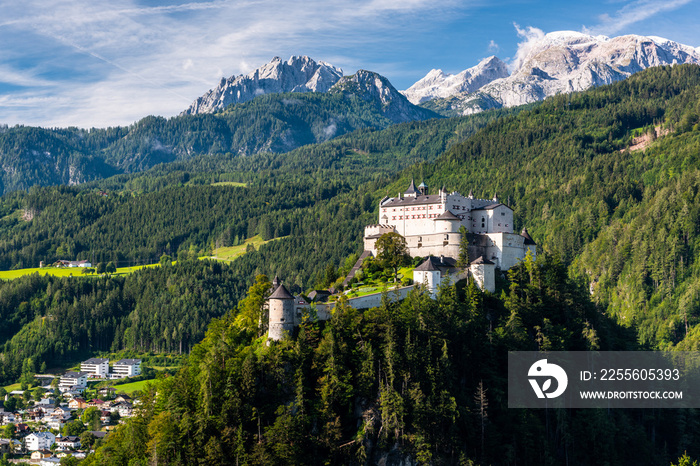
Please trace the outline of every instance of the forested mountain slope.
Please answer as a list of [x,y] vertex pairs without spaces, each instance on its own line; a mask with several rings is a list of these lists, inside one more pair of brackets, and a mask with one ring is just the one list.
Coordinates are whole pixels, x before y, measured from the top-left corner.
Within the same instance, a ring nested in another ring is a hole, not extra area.
[[186,115],[170,118],[149,116],[128,127],[84,130],[76,128],[50,129],[27,127],[0,128],[0,194],[37,185],[76,184],[125,172],[131,173],[145,170],[158,164],[189,159],[202,154],[250,155],[262,152],[283,153],[304,145],[318,143],[363,128],[383,129],[401,122],[439,118],[437,114],[405,102],[411,112],[397,113],[386,112],[383,102],[374,102],[363,88],[356,94],[348,89],[338,93],[274,94],[261,96],[251,101],[231,106],[216,114]]
[[[699,210],[698,183],[700,172],[700,66],[686,65],[651,69],[616,84],[576,95],[556,97],[531,110],[497,121],[436,161],[419,167],[433,186],[446,185],[489,198],[495,192],[515,208],[516,227],[526,226],[538,243],[567,262],[573,262],[573,272],[591,283],[595,299],[625,323],[635,327],[645,344],[665,346],[680,342],[700,320],[700,305],[697,288]],[[645,150],[628,151],[633,135],[663,133]]]
[[[493,119],[519,110],[507,110],[459,118],[406,123],[381,130],[364,130],[320,144],[306,146],[284,154],[258,154],[248,157],[216,155],[196,157],[187,161],[161,165],[143,173],[122,175],[72,188],[61,187],[33,188],[28,193],[18,192],[5,195],[0,203],[0,269],[35,267],[41,261],[48,263],[69,257],[90,259],[94,262],[151,263],[164,254],[176,255],[179,250],[204,252],[212,247],[233,245],[235,238],[244,239],[261,232],[266,239],[291,233],[291,219],[276,219],[279,211],[290,217],[294,211],[305,208],[326,210],[324,202],[341,193],[349,193],[369,182],[384,183],[399,170],[423,160],[433,160],[447,148],[463,140]],[[212,186],[212,182],[244,181],[248,187]],[[361,198],[369,191],[368,209],[374,206],[377,188],[364,188]],[[305,214],[298,212],[292,216],[302,223]]]
[[160,464],[389,464],[560,464],[566,461],[577,464],[667,464],[685,452],[695,456],[700,448],[692,427],[699,419],[693,410],[527,410],[506,408],[506,365],[508,350],[635,350],[634,337],[596,311],[584,288],[567,277],[565,266],[543,254],[536,262],[527,261],[510,271],[510,289],[499,298],[480,292],[474,283],[441,288],[436,302],[426,293],[414,293],[401,303],[384,302],[379,308],[360,312],[341,303],[328,323],[318,324],[311,315],[292,340],[266,344],[255,324],[271,282],[261,275],[235,313],[213,321],[203,342],[195,348],[179,374],[152,387],[145,398],[141,415],[111,435],[104,446],[86,460],[87,465],[147,464],[157,458]]
[[[143,415],[113,434],[109,443],[86,464],[162,463],[299,464],[325,461],[336,464],[405,460],[452,464],[472,462],[487,464],[599,464],[603,458],[613,464],[666,464],[684,454],[700,455],[695,426],[700,420],[693,411],[562,411],[506,410],[505,405],[505,358],[508,350],[695,348],[698,336],[697,258],[700,176],[700,67],[676,66],[646,70],[623,82],[574,95],[556,97],[530,109],[494,121],[434,161],[415,164],[387,182],[390,162],[363,184],[361,177],[331,178],[335,163],[352,174],[364,153],[327,143],[336,153],[334,162],[315,172],[301,160],[321,147],[299,149],[299,171],[274,158],[259,158],[261,178],[248,180],[248,188],[189,185],[205,175],[168,170],[140,195],[127,191],[102,196],[93,189],[37,189],[27,195],[39,212],[51,212],[37,230],[26,227],[49,250],[59,245],[51,239],[80,237],[59,221],[69,206],[89,202],[106,213],[84,221],[79,230],[114,238],[159,236],[187,217],[191,222],[189,233],[175,234],[182,254],[222,235],[288,236],[238,258],[231,268],[229,286],[238,300],[257,274],[279,275],[292,289],[303,290],[323,281],[325,269],[334,273],[350,254],[360,252],[363,225],[376,221],[376,202],[388,192],[404,191],[411,177],[422,178],[435,190],[441,186],[490,198],[494,193],[514,207],[517,228],[526,225],[541,249],[537,263],[528,261],[510,272],[503,294],[486,296],[471,286],[443,289],[437,303],[419,295],[363,313],[343,307],[325,327],[309,321],[293,342],[265,347],[256,324],[269,283],[262,276],[234,311],[209,325],[209,333],[179,374],[151,391]],[[629,151],[633,138],[659,127],[659,137],[645,150]],[[5,197],[6,222],[15,222],[24,194]],[[114,186],[149,185],[139,176],[113,179]],[[423,124],[416,126],[416,144],[431,136]],[[159,207],[152,215],[142,210],[140,197]],[[24,240],[4,244],[6,259]],[[217,165],[211,176],[236,176]],[[41,292],[19,299],[30,304]],[[85,236],[85,252],[96,237]],[[65,208],[52,209],[53,197]],[[18,332],[32,332],[31,322]]]
[[186,353],[203,338],[205,329],[212,318],[219,317],[234,307],[244,289],[238,289],[242,284],[233,267],[222,263],[183,258],[174,266],[147,268],[131,275],[82,278],[60,278],[35,274],[0,284],[0,385],[14,382],[24,374],[29,382],[43,364],[52,368],[90,356],[98,351],[117,352],[123,350]]

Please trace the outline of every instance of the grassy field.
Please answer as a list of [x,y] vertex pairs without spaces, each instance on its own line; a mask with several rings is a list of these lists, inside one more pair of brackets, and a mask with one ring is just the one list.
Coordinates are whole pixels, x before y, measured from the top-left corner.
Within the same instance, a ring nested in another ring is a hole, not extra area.
[[[44,267],[42,268],[30,268],[4,271],[0,271],[0,279],[5,280],[10,280],[35,273],[38,273],[42,275],[49,275],[61,277],[93,277],[97,274],[82,274],[82,268],[52,267]],[[159,265],[157,264],[153,264],[147,265],[117,268],[117,271],[115,275],[122,275],[129,274],[145,267],[154,267]]]
[[8,393],[15,390],[19,390],[21,389],[21,385],[20,383],[16,383],[16,384],[9,385],[4,387],[5,389]]
[[391,290],[396,287],[397,283],[399,287],[405,286],[400,284],[400,281],[405,277],[412,277],[413,267],[403,267],[398,269],[397,277],[399,282],[394,284],[393,279],[387,282],[379,281],[368,281],[362,286],[353,288],[344,292],[349,297],[358,297],[380,292],[387,288]]
[[130,383],[118,385],[113,385],[117,392],[118,393],[123,392],[130,395],[132,392],[143,390],[147,383],[151,382],[155,379],[149,379],[151,380],[146,380]]
[[221,182],[215,182],[210,185],[215,186],[232,186],[243,187],[247,187],[247,183],[230,181],[223,181]]
[[261,246],[271,241],[282,239],[283,238],[276,238],[266,241],[259,235],[248,239],[241,245],[228,247],[223,247],[215,249],[212,256],[202,257],[202,259],[208,258],[209,259],[214,259],[218,260],[231,261],[245,253],[249,244],[251,244],[257,249]]

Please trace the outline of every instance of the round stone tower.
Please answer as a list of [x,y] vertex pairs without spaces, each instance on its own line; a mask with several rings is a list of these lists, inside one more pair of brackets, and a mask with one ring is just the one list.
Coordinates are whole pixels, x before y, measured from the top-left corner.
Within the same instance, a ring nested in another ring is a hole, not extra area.
[[269,322],[268,339],[278,341],[283,339],[287,335],[291,335],[294,328],[294,298],[289,292],[283,284],[280,284],[268,299],[269,301]]

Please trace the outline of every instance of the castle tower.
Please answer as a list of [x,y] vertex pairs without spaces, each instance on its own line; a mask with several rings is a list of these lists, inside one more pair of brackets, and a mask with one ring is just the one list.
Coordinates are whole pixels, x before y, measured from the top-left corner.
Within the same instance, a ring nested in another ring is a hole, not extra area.
[[428,193],[428,187],[424,182],[420,182],[422,183],[418,186],[418,190],[420,191],[421,195],[427,195]]
[[434,219],[435,225],[435,233],[454,233],[459,232],[459,230],[461,219],[448,210],[447,210],[442,214]]
[[532,255],[533,261],[536,257],[536,244],[535,242],[530,235],[526,228],[523,228],[521,235],[525,238],[524,242],[524,246],[529,249]]
[[414,282],[425,286],[433,299],[436,299],[438,286],[441,281],[441,270],[435,265],[434,261],[439,260],[439,259],[429,256],[424,262],[414,269],[413,276]]
[[294,298],[283,284],[280,284],[268,299],[269,301],[269,320],[268,339],[277,341],[281,340],[287,336],[292,334],[294,327]]
[[470,263],[470,270],[474,279],[479,287],[483,290],[488,291],[492,293],[495,292],[495,264],[481,256]]
[[404,193],[404,197],[414,197],[414,198],[418,196],[419,192],[416,188],[414,182],[413,178],[408,188]]

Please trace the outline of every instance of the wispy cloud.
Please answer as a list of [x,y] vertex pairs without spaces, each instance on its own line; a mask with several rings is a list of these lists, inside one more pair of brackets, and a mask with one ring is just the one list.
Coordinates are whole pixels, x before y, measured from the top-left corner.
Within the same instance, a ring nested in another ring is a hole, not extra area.
[[518,44],[515,56],[509,65],[510,70],[511,72],[520,68],[528,55],[536,45],[545,35],[544,31],[538,28],[530,26],[522,29],[517,23],[513,23],[518,36],[521,40]]
[[[190,101],[217,84],[220,77],[249,72],[277,55],[307,54],[352,71],[368,63],[367,52],[375,50],[380,41],[400,41],[434,21],[441,21],[451,9],[465,7],[458,0],[280,0],[163,2],[155,7],[136,0],[113,4],[88,0],[27,0],[20,3],[0,3],[0,41],[11,46],[9,51],[0,55],[0,81],[29,88],[4,95],[0,100],[1,122],[90,126],[105,124],[127,124],[148,113],[173,115],[184,109]],[[321,50],[334,50],[333,56],[319,56]],[[391,57],[386,57],[385,68],[392,69]],[[342,58],[344,62],[335,62],[333,57]]]
[[500,51],[500,46],[493,40],[491,40],[488,45],[487,50],[489,53],[496,54]]
[[637,0],[628,3],[612,14],[605,13],[599,16],[599,24],[589,27],[583,27],[584,32],[591,34],[613,35],[623,30],[631,25],[655,16],[662,12],[675,10],[694,1],[692,0]]

